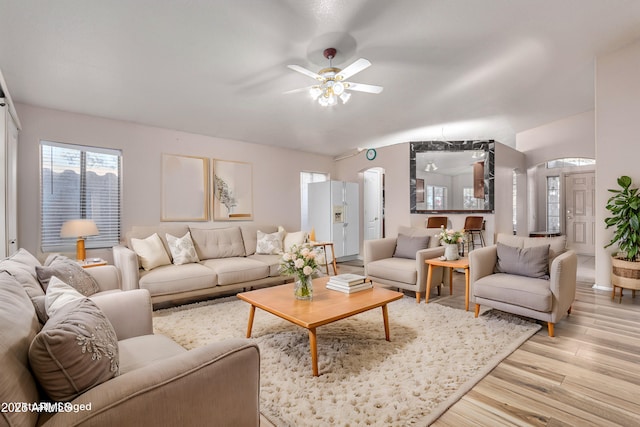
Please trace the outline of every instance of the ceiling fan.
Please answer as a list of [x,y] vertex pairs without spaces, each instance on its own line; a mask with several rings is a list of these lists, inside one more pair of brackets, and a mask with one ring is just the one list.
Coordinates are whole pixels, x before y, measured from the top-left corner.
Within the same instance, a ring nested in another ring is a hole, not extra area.
[[335,48],[326,48],[323,53],[324,57],[329,60],[329,67],[321,70],[317,73],[297,65],[288,65],[288,68],[318,80],[317,84],[308,87],[296,89],[284,93],[286,94],[308,91],[314,99],[318,101],[321,106],[329,106],[336,105],[339,97],[343,104],[347,102],[351,96],[350,91],[357,91],[377,94],[382,92],[383,87],[373,85],[350,82],[345,81],[357,73],[372,65],[367,59],[361,58],[356,61],[344,69],[337,68],[332,66],[332,60],[335,56],[337,52]]

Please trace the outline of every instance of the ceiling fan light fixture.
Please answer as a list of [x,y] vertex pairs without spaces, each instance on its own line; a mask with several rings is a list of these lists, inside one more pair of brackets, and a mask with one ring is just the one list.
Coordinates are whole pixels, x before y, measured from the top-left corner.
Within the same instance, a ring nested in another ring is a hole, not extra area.
[[309,91],[310,94],[313,99],[315,100],[322,95],[323,91],[317,86],[313,86]]
[[327,48],[323,53],[325,58],[329,60],[329,67],[322,69],[317,73],[297,65],[288,65],[287,67],[295,71],[317,80],[318,84],[314,85],[307,89],[303,88],[285,92],[286,93],[295,93],[301,91],[308,90],[312,98],[317,101],[322,106],[332,106],[337,104],[339,97],[343,104],[347,103],[351,95],[347,90],[351,90],[377,94],[381,92],[383,88],[378,86],[343,81],[372,65],[370,62],[364,58],[360,58],[344,69],[333,67],[332,62],[337,52],[335,48]]

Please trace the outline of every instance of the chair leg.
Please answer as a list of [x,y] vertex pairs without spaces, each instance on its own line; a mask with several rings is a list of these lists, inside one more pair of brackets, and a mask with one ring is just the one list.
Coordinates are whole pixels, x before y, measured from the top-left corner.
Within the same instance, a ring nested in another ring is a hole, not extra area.
[[421,297],[420,295],[420,292],[416,291],[416,303],[418,303],[419,305]]
[[473,317],[477,318],[479,315],[480,308],[480,304],[475,304],[475,316]]
[[550,322],[548,322],[548,333],[549,337],[554,337],[554,323]]

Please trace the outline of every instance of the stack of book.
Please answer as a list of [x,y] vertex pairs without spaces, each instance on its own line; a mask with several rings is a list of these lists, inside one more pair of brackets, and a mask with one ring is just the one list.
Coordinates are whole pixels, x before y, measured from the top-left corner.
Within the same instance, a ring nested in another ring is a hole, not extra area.
[[348,274],[342,274],[330,277],[329,281],[327,283],[325,288],[338,291],[345,293],[353,293],[374,287],[371,281],[367,281],[365,276],[347,273]]

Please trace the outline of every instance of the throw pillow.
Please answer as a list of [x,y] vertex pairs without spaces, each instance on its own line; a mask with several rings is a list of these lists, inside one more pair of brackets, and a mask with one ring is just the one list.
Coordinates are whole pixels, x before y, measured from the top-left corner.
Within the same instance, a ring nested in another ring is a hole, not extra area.
[[283,247],[283,239],[282,237],[283,233],[279,231],[277,232],[268,234],[258,230],[257,233],[257,239],[256,254],[278,254],[282,253]]
[[278,231],[282,232],[284,236],[283,243],[283,250],[289,252],[291,251],[293,246],[300,246],[306,242],[309,235],[304,231],[291,232],[287,232],[281,225],[278,229]]
[[429,236],[412,236],[401,234],[399,234],[397,239],[396,248],[393,257],[413,259],[416,259],[416,253],[420,250],[428,248],[429,240]]
[[118,344],[115,331],[107,318],[94,302],[85,297],[67,304],[51,316],[32,342],[29,349],[29,362],[35,376],[47,395],[55,401],[69,401],[91,388],[118,375],[119,371],[119,361]]
[[199,259],[189,231],[182,237],[176,237],[167,233],[166,237],[171,253],[173,260],[173,264],[178,265],[199,262]]
[[74,288],[60,280],[57,276],[53,276],[49,282],[49,284],[45,297],[45,310],[48,316],[51,317],[58,310],[68,303],[85,298],[85,296],[83,295]]
[[497,242],[497,261],[495,269],[495,273],[505,273],[543,279],[549,279],[549,244],[525,248],[513,247]]
[[99,286],[94,278],[88,273],[76,262],[64,256],[59,255],[47,266],[36,266],[35,270],[39,281],[44,291],[46,291],[51,278],[55,276],[62,281],[71,286],[85,296],[90,296],[100,291]]
[[160,266],[171,264],[169,257],[166,252],[161,240],[157,233],[155,233],[144,239],[131,238],[132,249],[137,255],[141,265],[144,270],[148,271]]

